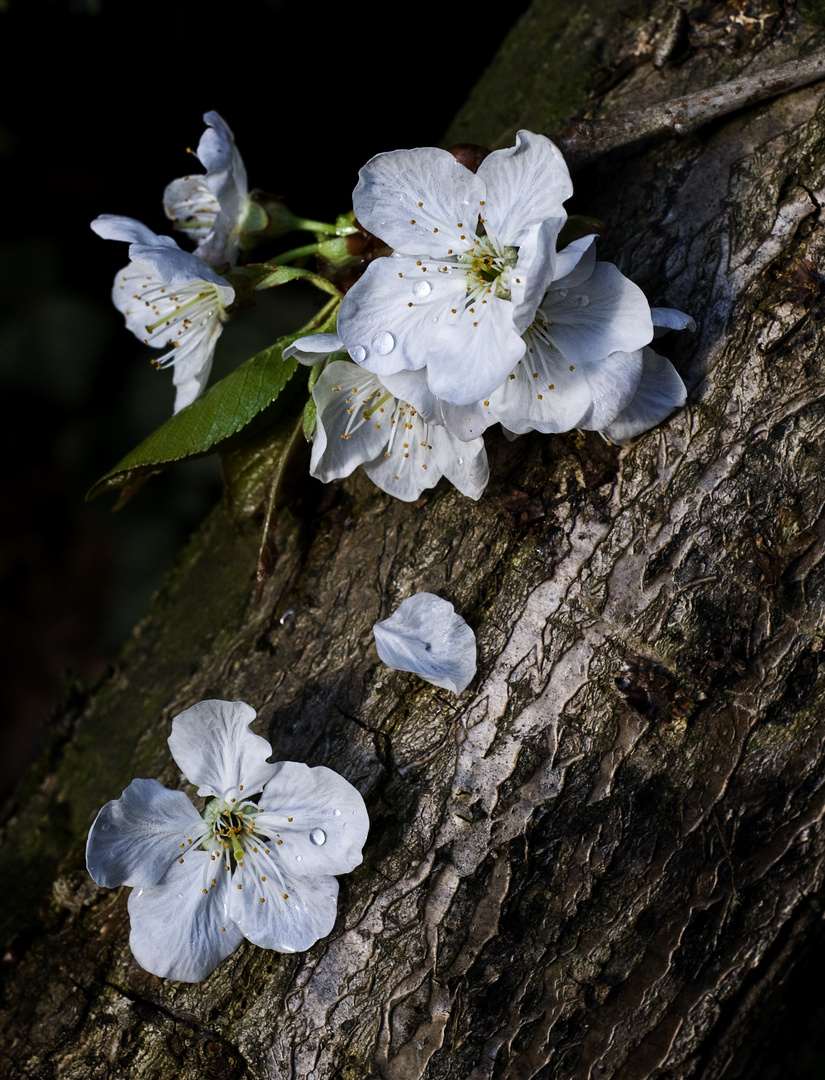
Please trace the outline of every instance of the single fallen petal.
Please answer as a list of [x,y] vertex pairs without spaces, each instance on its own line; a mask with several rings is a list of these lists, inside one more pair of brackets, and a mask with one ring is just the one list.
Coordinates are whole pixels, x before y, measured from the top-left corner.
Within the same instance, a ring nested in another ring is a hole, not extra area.
[[465,689],[476,673],[476,636],[462,617],[456,613],[451,603],[431,593],[421,592],[403,601],[392,616],[374,625],[373,630],[378,653],[383,662],[393,668],[412,672],[432,684],[459,694]]

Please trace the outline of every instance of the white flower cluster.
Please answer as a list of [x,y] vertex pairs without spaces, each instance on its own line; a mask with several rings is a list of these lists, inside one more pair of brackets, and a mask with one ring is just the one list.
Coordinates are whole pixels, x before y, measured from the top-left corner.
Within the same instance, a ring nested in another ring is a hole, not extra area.
[[621,443],[658,423],[685,400],[685,387],[671,363],[648,348],[656,328],[692,327],[689,317],[668,309],[650,309],[642,291],[610,263],[596,261],[594,235],[557,249],[567,215],[563,205],[573,192],[568,170],[558,149],[546,137],[521,130],[513,147],[488,154],[474,174],[446,150],[424,148],[380,154],[363,167],[353,198],[357,221],[394,249],[391,257],[373,260],[341,303],[336,334],[303,338],[284,353],[313,364],[339,351],[350,359],[330,361],[313,388],[318,423],[310,472],[324,481],[348,475],[360,464],[383,490],[410,502],[445,475],[462,493],[479,499],[489,476],[482,433],[496,421],[510,434],[591,429]]
[[[373,261],[340,303],[336,332],[303,337],[283,353],[309,365],[327,361],[312,390],[317,418],[310,468],[324,482],[350,474],[359,464],[384,491],[410,502],[445,475],[463,494],[479,499],[489,478],[483,433],[496,422],[510,435],[590,429],[622,443],[659,422],[685,400],[685,387],[672,365],[649,347],[656,330],[692,328],[692,319],[672,309],[651,309],[640,289],[610,263],[597,262],[593,235],[558,248],[572,186],[560,151],[544,136],[521,131],[514,147],[489,154],[474,173],[445,151],[427,148],[377,155],[362,169],[353,199],[358,222],[394,251]],[[369,824],[365,803],[353,786],[332,770],[292,762],[268,763],[271,745],[248,729],[256,713],[244,702],[201,701],[174,719],[169,743],[174,759],[207,803],[200,813],[183,793],[140,778],[100,811],[89,833],[86,866],[102,887],[130,886],[131,948],[140,965],[157,975],[190,982],[205,978],[244,939],[284,953],[307,949],[334,927],[338,889],[336,877],[360,864]],[[246,173],[231,132],[217,113],[209,113],[197,153],[207,172],[173,181],[164,193],[166,213],[198,246],[191,254],[132,219],[104,214],[91,224],[99,236],[129,242],[130,264],[115,277],[114,301],[137,337],[165,351],[156,364],[174,368],[175,412],[196,399],[206,383],[216,342],[236,293],[224,274],[249,239],[250,203]],[[386,664],[460,695],[476,673],[476,635],[446,599],[419,592],[373,628],[378,655]],[[317,226],[287,215],[285,228]]]
[[236,262],[239,237],[249,202],[246,172],[229,127],[215,111],[203,116],[208,126],[198,145],[197,156],[207,170],[206,175],[191,175],[172,182],[165,190],[164,205],[168,217],[199,244],[193,253],[183,251],[172,237],[159,236],[133,218],[101,214],[90,226],[100,237],[129,242],[130,264],[116,275],[112,295],[114,304],[125,317],[127,326],[143,343],[166,351],[153,362],[159,367],[172,366],[176,395],[174,409],[176,413],[196,399],[204,388],[211,368],[216,344],[235,294],[232,286],[212,268]]

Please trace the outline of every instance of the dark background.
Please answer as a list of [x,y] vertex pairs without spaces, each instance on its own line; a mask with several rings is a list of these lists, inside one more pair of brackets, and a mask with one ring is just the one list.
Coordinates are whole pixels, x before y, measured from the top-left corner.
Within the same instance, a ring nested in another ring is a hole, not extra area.
[[[412,12],[402,32],[390,10],[380,22],[366,16],[366,6],[268,2],[124,4],[122,0],[0,0],[0,193],[4,202],[0,235],[0,451],[0,738],[0,799],[43,742],[54,701],[77,681],[88,684],[103,675],[189,534],[221,494],[217,463],[211,458],[178,467],[151,479],[127,507],[113,515],[110,496],[85,504],[88,487],[172,412],[171,374],[152,369],[149,351],[128,333],[109,299],[113,276],[127,261],[126,246],[95,237],[88,223],[101,212],[137,217],[158,233],[170,232],[160,204],[165,184],[200,167],[185,149],[198,146],[205,111],[216,108],[234,131],[252,186],[284,196],[294,212],[325,221],[348,209],[359,166],[378,151],[436,143],[527,2]],[[306,296],[283,289],[280,308],[266,295],[253,314],[233,324],[221,340],[215,369],[225,371],[305,320]]]

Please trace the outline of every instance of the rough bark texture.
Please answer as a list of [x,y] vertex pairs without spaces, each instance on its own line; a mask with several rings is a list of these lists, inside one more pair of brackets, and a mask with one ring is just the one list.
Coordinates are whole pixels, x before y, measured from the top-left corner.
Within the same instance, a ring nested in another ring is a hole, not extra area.
[[[688,407],[625,451],[579,435],[491,441],[492,482],[478,505],[444,486],[412,507],[391,501],[360,476],[283,524],[277,567],[259,607],[251,601],[257,537],[254,528],[237,531],[220,508],[195,539],[111,675],[92,693],[69,696],[56,720],[55,743],[10,810],[4,834],[4,917],[10,938],[2,1031],[5,1075],[73,1080],[131,1077],[447,1080],[754,1076],[764,1031],[791,972],[822,931],[825,792],[825,561],[825,379],[820,362],[819,293],[825,165],[823,87],[815,85],[716,124],[691,138],[612,157],[578,178],[577,210],[601,216],[612,228],[601,250],[647,290],[650,299],[694,313],[700,330],[669,350],[691,389]],[[126,891],[98,890],[83,870],[82,848],[93,813],[137,775],[180,784],[165,743],[173,714],[210,695],[254,704],[276,757],[334,766],[365,793],[373,822],[364,865],[342,880],[336,930],[305,955],[283,956],[245,944],[202,985],[187,986],[146,975],[129,954]],[[823,45],[818,27],[763,3],[686,4],[687,20],[672,23],[672,4],[604,5],[536,1],[446,139],[506,144],[517,127],[558,131],[594,91],[594,111],[618,112],[767,66]],[[370,628],[410,593],[424,589],[447,596],[478,632],[479,676],[459,699],[378,663]]]

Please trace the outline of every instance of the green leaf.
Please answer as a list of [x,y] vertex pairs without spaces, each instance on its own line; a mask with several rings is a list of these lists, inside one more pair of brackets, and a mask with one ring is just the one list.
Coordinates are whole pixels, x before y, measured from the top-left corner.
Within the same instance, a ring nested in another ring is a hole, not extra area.
[[307,441],[312,442],[317,425],[317,407],[314,398],[310,396],[304,408],[303,417],[303,432]]
[[300,335],[291,334],[278,339],[275,343],[247,361],[180,412],[174,415],[93,485],[86,497],[92,499],[105,492],[131,486],[141,476],[156,471],[173,462],[206,454],[218,444],[240,431],[259,413],[276,400],[299,366],[296,359],[282,360],[282,351]]

